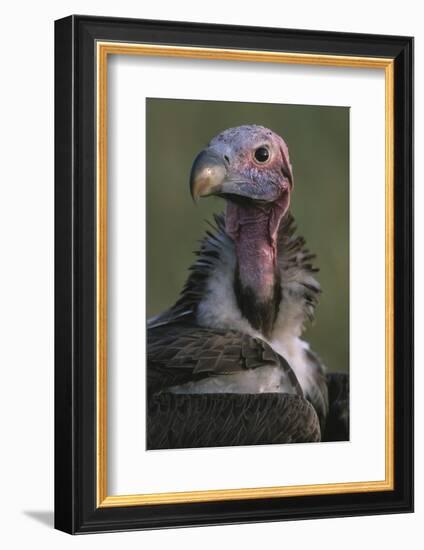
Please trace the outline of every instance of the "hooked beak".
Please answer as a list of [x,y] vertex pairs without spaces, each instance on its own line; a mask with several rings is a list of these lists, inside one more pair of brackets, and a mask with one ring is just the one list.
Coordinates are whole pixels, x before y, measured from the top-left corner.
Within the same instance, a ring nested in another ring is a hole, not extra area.
[[228,161],[224,161],[224,154],[216,147],[210,146],[199,153],[195,159],[191,170],[190,179],[190,189],[193,200],[197,202],[199,198],[213,195],[217,195],[232,201],[248,200],[269,203],[279,200],[282,194],[281,188],[270,182],[265,182],[250,181],[243,178],[243,176],[237,177],[228,173]]
[[227,176],[227,170],[223,158],[211,147],[200,152],[194,161],[191,171],[190,178],[190,189],[193,200],[197,202],[200,197],[205,197],[211,195],[220,193]]

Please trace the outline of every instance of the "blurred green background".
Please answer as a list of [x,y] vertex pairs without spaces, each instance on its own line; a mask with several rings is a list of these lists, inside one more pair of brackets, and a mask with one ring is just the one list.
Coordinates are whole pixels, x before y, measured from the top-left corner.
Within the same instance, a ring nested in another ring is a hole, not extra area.
[[335,107],[182,100],[148,98],[146,106],[147,178],[147,313],[149,318],[174,304],[187,276],[187,270],[194,258],[193,254],[213,213],[222,211],[225,205],[220,198],[207,198],[194,207],[189,191],[189,174],[194,157],[216,135],[227,128],[247,124],[258,124],[268,127],[282,136],[288,145],[293,168],[295,185],[290,208],[296,219],[299,234],[305,237],[309,249],[317,254],[316,265],[321,269],[317,276],[323,290],[314,325],[308,327],[304,337],[323,360],[329,371],[347,371],[349,367],[349,107]]

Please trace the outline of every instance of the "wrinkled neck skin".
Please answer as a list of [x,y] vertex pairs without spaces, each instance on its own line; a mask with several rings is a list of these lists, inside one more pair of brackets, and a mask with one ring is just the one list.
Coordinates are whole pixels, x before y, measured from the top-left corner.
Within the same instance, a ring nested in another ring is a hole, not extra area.
[[288,208],[288,197],[270,205],[259,205],[255,203],[240,203],[228,202],[226,214],[226,230],[230,237],[234,240],[237,259],[237,265],[234,283],[234,290],[238,304],[243,315],[250,323],[254,329],[259,331],[266,337],[270,337],[277,314],[281,298],[280,278],[277,263],[277,237],[279,225]]

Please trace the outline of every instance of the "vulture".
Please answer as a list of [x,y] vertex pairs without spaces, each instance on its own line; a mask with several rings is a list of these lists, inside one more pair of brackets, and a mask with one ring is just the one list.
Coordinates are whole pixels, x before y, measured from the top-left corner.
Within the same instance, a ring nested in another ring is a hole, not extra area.
[[297,234],[290,206],[294,183],[288,148],[284,139],[269,129],[255,124],[227,129],[212,139],[194,160],[190,176],[190,191],[194,200],[216,195],[226,201],[225,213],[218,215],[202,240],[185,285],[176,304],[147,322],[147,449],[309,442],[326,440],[326,426],[331,440],[348,439],[348,383],[345,375],[328,375],[320,359],[302,338],[305,324],[313,319],[320,292],[313,263],[315,256],[306,248],[304,239]]

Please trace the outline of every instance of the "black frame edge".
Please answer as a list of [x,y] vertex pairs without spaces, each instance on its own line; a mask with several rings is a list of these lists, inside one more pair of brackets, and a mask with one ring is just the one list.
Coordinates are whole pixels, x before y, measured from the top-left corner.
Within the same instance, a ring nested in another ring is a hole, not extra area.
[[402,489],[407,511],[414,511],[414,384],[414,249],[414,204],[414,149],[413,144],[414,136],[413,119],[414,97],[413,77],[414,65],[414,38],[409,38],[395,60],[395,79],[394,83],[395,105],[394,130],[394,158],[395,250],[395,295],[394,299],[395,313],[395,343],[394,347],[395,383],[395,480],[402,479]]
[[73,186],[74,158],[73,154],[74,130],[73,80],[74,76],[74,16],[55,21],[55,56],[54,60],[55,74],[54,88],[55,120],[54,128],[55,138],[54,160],[55,194],[55,250],[55,363],[54,380],[55,396],[54,443],[55,463],[54,484],[55,528],[70,533],[76,533],[75,520],[76,501],[75,496],[75,454],[73,413],[75,405],[73,386],[73,208]]

